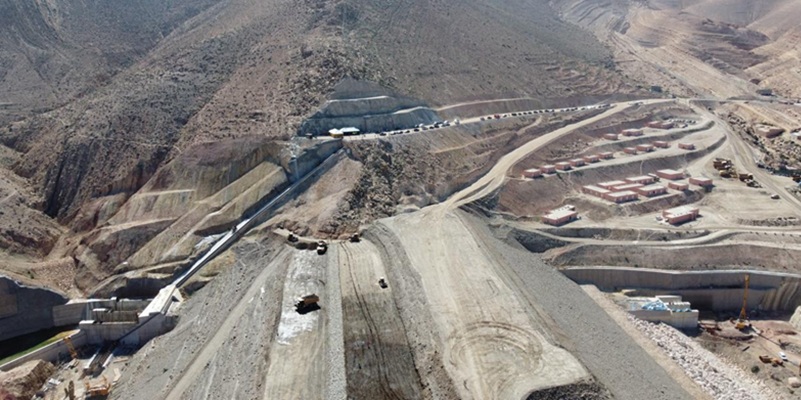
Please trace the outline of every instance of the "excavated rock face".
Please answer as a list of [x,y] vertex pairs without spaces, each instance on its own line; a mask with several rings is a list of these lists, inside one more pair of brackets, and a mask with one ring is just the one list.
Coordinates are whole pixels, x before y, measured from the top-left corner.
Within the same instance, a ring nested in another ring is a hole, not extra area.
[[312,133],[318,135],[325,135],[331,129],[347,127],[355,127],[364,132],[375,132],[405,128],[410,128],[420,123],[428,124],[439,120],[437,114],[422,101],[398,95],[392,91],[369,82],[361,82],[348,78],[339,83],[335,88],[328,101],[314,114],[302,124],[299,133],[303,134]]
[[34,360],[6,372],[0,372],[0,398],[5,399],[31,399],[47,380],[57,369],[51,363],[40,360]]

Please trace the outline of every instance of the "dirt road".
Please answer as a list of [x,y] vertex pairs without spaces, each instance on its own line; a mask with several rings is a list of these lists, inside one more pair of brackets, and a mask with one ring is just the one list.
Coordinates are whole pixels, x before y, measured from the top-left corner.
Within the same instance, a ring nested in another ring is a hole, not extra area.
[[270,365],[264,377],[264,399],[297,398],[325,398],[328,365],[326,361],[325,348],[327,333],[327,314],[321,310],[301,314],[296,311],[295,304],[300,296],[308,294],[319,294],[321,306],[325,307],[333,301],[324,295],[327,263],[324,258],[311,251],[290,250],[292,257],[284,282],[281,316],[269,354]]
[[340,278],[342,293],[345,359],[346,363],[348,395],[352,398],[377,399],[422,399],[420,380],[406,336],[404,326],[393,298],[393,287],[381,288],[378,283],[379,279],[387,277],[379,251],[374,245],[366,240],[359,243],[345,243],[335,247],[340,266]]
[[[602,113],[574,124],[568,125],[532,140],[500,158],[493,168],[470,186],[451,196],[442,206],[446,209],[451,209],[466,204],[484,197],[501,186],[505,180],[507,171],[529,154],[570,133],[579,128],[589,125],[625,110],[627,107],[619,104],[615,107],[608,109]],[[673,101],[664,99],[645,100],[642,104],[652,104]]]

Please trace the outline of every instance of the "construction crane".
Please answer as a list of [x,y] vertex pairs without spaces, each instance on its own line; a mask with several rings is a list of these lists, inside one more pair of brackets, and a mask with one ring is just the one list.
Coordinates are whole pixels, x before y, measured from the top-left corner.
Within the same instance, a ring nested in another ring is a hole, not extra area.
[[747,305],[748,291],[750,280],[750,275],[746,274],[745,277],[745,284],[743,298],[743,303],[738,320],[736,324],[736,329],[740,330],[744,330],[749,325],[747,314]]

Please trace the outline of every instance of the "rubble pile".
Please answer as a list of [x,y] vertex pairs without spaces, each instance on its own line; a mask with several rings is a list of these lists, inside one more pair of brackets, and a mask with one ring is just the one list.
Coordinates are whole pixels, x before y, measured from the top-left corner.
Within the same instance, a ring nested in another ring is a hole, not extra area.
[[639,320],[632,316],[628,317],[636,327],[659,346],[668,356],[684,369],[686,374],[715,399],[739,399],[743,400],[752,399],[780,399],[781,397],[762,384],[750,378],[741,371],[727,364],[722,360],[674,328],[663,324],[654,324]]

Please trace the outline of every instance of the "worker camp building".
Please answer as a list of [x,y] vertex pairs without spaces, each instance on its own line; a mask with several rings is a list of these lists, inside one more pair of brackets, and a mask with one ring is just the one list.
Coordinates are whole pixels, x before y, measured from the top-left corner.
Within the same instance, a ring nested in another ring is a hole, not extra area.
[[672,180],[676,180],[681,179],[684,177],[684,173],[680,171],[669,169],[664,169],[656,172],[657,176],[663,179]]
[[655,178],[651,176],[645,175],[641,175],[643,176],[638,176],[625,178],[625,181],[629,183],[637,183],[645,185],[647,185],[655,182]]
[[652,197],[661,195],[667,193],[667,187],[657,184],[652,185],[644,186],[634,189],[639,195],[646,197]]
[[667,222],[673,225],[677,225],[686,222],[694,220],[699,216],[699,209],[695,207],[686,206],[679,207],[663,210],[662,215],[663,219]]
[[614,203],[622,203],[637,200],[639,195],[635,192],[626,190],[628,191],[613,192],[605,195],[605,199]]
[[556,209],[550,211],[542,217],[542,222],[550,225],[557,226],[563,225],[569,222],[574,221],[578,219],[578,214],[575,210],[575,206],[568,205],[563,207]]

